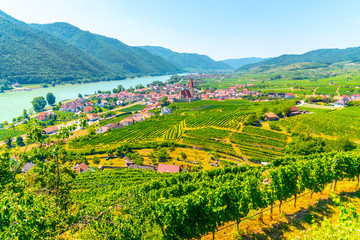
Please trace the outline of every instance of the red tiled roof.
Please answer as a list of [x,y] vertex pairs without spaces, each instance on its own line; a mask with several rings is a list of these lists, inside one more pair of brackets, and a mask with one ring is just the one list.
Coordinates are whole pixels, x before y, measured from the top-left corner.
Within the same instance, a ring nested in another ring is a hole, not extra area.
[[58,127],[56,126],[51,126],[53,127],[49,127],[43,130],[44,132],[48,134],[54,132],[58,130]]
[[76,166],[76,171],[79,173],[87,171],[89,169],[89,165],[88,167],[85,163],[82,163]]
[[300,111],[299,110],[297,106],[292,106],[294,107],[291,107],[290,111],[291,109],[291,113],[292,112]]
[[176,173],[180,171],[180,166],[176,165],[161,164],[160,163],[157,171],[163,173],[163,172]]

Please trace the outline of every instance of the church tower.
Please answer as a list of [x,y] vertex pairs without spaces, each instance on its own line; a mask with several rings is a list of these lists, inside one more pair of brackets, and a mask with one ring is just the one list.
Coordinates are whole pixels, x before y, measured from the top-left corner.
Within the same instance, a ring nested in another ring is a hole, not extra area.
[[194,84],[192,79],[191,79],[188,87],[191,94],[191,98],[193,98],[194,100],[195,97]]

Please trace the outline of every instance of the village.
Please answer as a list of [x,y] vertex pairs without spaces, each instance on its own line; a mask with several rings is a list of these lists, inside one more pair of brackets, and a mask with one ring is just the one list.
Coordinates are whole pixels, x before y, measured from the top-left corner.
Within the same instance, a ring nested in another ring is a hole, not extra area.
[[[259,91],[250,90],[255,84],[247,84],[237,85],[224,89],[217,89],[207,90],[194,87],[194,80],[187,75],[185,78],[189,79],[188,84],[184,85],[178,83],[152,84],[147,87],[138,88],[132,91],[124,90],[117,92],[104,94],[100,93],[95,95],[83,97],[67,101],[56,107],[61,111],[74,113],[75,115],[86,114],[87,121],[90,125],[107,118],[101,118],[106,112],[113,111],[134,104],[140,104],[146,106],[143,110],[125,118],[118,122],[113,122],[103,126],[99,126],[96,133],[102,133],[112,129],[116,129],[128,126],[145,120],[155,115],[155,112],[161,115],[171,113],[171,109],[166,106],[175,102],[191,102],[201,100],[207,100],[220,101],[240,99],[248,99],[251,101],[263,102],[276,100],[299,99],[298,104],[306,102],[313,104],[318,104],[318,102],[325,102],[329,103],[330,95],[307,95],[305,100],[300,100],[298,96],[291,92],[273,92],[263,93]],[[354,94],[352,96],[346,95],[332,97],[333,102],[328,105],[335,107],[344,107],[352,101],[360,101],[360,94]],[[49,110],[38,114],[37,119],[43,121],[53,118],[55,113],[51,110]],[[55,126],[51,126],[43,131],[44,134],[54,134],[59,128]],[[266,113],[266,120],[278,120],[279,118],[275,113]],[[212,77],[214,75],[204,74],[198,74],[194,75],[189,75],[198,79]],[[291,110],[291,116],[305,113],[298,110],[295,105]],[[115,116],[113,114],[110,118]]]
[[[67,101],[56,107],[62,112],[70,112],[80,116],[85,116],[88,126],[95,124],[97,134],[104,133],[111,130],[126,127],[148,119],[157,115],[165,115],[173,113],[167,105],[177,102],[190,102],[204,100],[222,101],[236,99],[249,99],[254,102],[268,102],[268,101],[297,99],[296,103],[300,106],[305,103],[305,100],[301,100],[293,93],[279,93],[271,92],[264,94],[258,91],[253,91],[249,89],[255,84],[238,85],[223,89],[206,90],[195,88],[193,78],[185,86],[179,83],[158,85],[152,84],[146,88],[141,88],[130,91],[124,90],[107,94],[101,93],[95,95],[83,97]],[[129,159],[125,157],[125,166],[99,166],[99,169],[114,168],[138,168],[162,172],[178,172],[182,170],[179,166],[166,164],[160,164],[159,166],[137,165]],[[100,125],[101,121],[113,118],[117,115],[107,114],[132,105],[142,105],[145,107],[140,111],[134,111],[121,120],[112,122],[105,125]],[[353,94],[353,96],[346,95],[339,97],[334,97],[333,107],[345,107],[350,101],[360,101],[360,94]],[[38,121],[45,121],[52,118],[56,118],[55,114],[51,109],[37,115]],[[94,169],[83,163],[75,165],[72,169],[79,173]],[[300,111],[297,106],[292,106],[287,116],[289,117],[309,113],[308,111]],[[56,134],[60,127],[59,125],[45,128],[42,133],[46,135]],[[264,121],[276,121],[281,118],[273,112],[266,112]],[[318,101],[329,98],[329,96],[307,96],[307,101],[314,104]],[[76,131],[84,128],[80,125],[80,121],[75,120],[69,123],[79,125]],[[24,173],[34,166],[30,163],[23,167]]]

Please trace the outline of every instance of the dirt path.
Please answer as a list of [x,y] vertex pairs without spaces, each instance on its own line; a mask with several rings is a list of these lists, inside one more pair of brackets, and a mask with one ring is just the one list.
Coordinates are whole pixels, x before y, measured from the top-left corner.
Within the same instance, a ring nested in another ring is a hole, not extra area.
[[340,96],[339,90],[340,88],[339,86],[336,91],[338,97],[339,96]]

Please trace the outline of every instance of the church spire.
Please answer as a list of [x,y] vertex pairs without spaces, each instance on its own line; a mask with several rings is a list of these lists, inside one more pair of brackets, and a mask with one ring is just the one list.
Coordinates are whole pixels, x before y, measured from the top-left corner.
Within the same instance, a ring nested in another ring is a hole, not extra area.
[[194,84],[192,79],[191,79],[189,84],[189,88],[194,88]]

